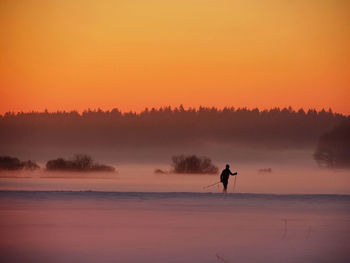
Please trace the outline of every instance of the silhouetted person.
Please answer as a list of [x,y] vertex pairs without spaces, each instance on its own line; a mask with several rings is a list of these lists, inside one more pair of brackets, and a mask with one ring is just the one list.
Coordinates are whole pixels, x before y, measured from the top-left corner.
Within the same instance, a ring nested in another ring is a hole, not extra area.
[[231,174],[232,175],[237,175],[237,173],[238,172],[232,173],[229,168],[231,167],[227,164],[225,169],[222,172],[220,176],[220,182],[224,183],[223,184],[223,188],[224,186],[223,192],[226,192],[227,190],[228,181]]

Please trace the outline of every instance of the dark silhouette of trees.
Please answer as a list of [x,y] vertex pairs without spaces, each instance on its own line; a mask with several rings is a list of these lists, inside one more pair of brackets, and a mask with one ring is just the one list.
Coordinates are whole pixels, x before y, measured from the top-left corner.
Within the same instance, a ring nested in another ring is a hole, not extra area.
[[195,155],[183,156],[185,155],[178,155],[172,157],[172,161],[173,171],[175,173],[199,174],[217,174],[218,172],[218,167],[216,167],[208,157],[199,157]]
[[104,165],[99,164],[94,162],[92,158],[88,155],[80,154],[76,154],[72,160],[66,160],[62,158],[51,160],[46,163],[46,169],[50,171],[80,171],[84,172],[91,171],[105,171],[110,172],[115,171],[115,168],[110,166]]
[[336,127],[329,132],[326,133],[321,136],[318,143],[317,148],[314,154],[314,158],[320,166],[334,168],[350,168],[350,119],[349,117]]
[[21,169],[30,170],[35,170],[41,168],[36,163],[30,160],[26,161],[21,161],[17,158],[8,156],[0,156],[0,170],[23,170]]
[[8,156],[1,156],[0,159],[0,168],[3,170],[18,170],[23,168],[21,161],[17,158],[12,157]]
[[345,116],[328,111],[302,110],[295,111],[291,108],[263,110],[240,108],[225,108],[221,109],[204,107],[186,109],[181,106],[174,108],[169,107],[146,109],[140,113],[130,112],[123,113],[116,108],[110,111],[94,110],[87,110],[80,114],[76,111],[51,113],[47,112],[7,113],[0,117],[0,147],[4,152],[8,149],[37,148],[71,147],[75,149],[85,148],[101,148],[106,149],[158,146],[164,147],[205,143],[250,145],[254,146],[258,145],[278,147],[297,147],[305,146],[314,147],[320,135],[331,129],[345,119]]

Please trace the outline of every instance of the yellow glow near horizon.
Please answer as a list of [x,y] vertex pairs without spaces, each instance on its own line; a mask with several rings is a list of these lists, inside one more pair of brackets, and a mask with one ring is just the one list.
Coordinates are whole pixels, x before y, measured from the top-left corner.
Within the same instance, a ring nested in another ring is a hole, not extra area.
[[51,111],[94,108],[110,109],[116,107],[122,110],[140,110],[146,107],[170,105],[201,106],[224,106],[269,108],[291,106],[295,108],[331,108],[335,111],[350,114],[350,15],[350,2],[341,0],[270,0],[266,1],[250,0],[209,0],[165,1],[159,0],[99,1],[19,0],[7,1],[0,1],[1,54],[0,65],[0,114],[9,111],[26,111],[47,109]]

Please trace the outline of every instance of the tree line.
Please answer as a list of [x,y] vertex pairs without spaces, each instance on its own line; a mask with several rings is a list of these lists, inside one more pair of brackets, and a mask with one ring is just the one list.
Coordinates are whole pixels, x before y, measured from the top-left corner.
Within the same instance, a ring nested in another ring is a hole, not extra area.
[[303,109],[295,110],[291,108],[275,108],[267,110],[240,108],[226,108],[220,109],[213,107],[186,108],[182,106],[173,108],[169,107],[146,109],[139,113],[133,112],[122,112],[117,109],[104,111],[100,109],[94,110],[87,110],[81,113],[74,111],[10,113],[0,115],[0,145],[8,149],[9,147],[34,146],[44,145],[45,147],[58,145],[63,147],[73,145],[78,147],[82,145],[90,147],[101,147],[166,146],[183,144],[210,143],[253,145],[260,144],[270,146],[290,147],[313,146],[321,135],[333,128],[348,116],[336,113],[331,110],[317,111],[313,109],[305,111]]

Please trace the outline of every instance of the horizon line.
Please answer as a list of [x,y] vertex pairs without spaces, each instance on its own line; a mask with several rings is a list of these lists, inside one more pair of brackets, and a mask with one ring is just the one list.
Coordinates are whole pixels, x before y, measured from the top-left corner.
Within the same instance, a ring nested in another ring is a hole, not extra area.
[[0,116],[12,115],[29,114],[42,114],[73,113],[77,113],[80,115],[90,112],[101,112],[106,113],[114,111],[118,111],[122,114],[139,114],[152,111],[158,111],[169,110],[173,111],[175,110],[188,111],[186,112],[195,110],[197,112],[201,110],[208,110],[225,111],[223,110],[238,111],[243,110],[250,111],[267,112],[274,110],[278,110],[280,111],[287,110],[292,113],[293,112],[298,113],[296,112],[303,111],[306,113],[310,111],[314,111],[318,113],[324,112],[346,116],[350,116],[349,114],[339,112],[335,112],[332,108],[328,108],[328,111],[324,108],[318,109],[310,107],[311,108],[306,108],[302,107],[298,108],[293,108],[292,106],[284,107],[272,107],[268,108],[250,107],[244,107],[226,106],[222,107],[208,106],[204,106],[192,107],[190,106],[186,107],[181,104],[177,106],[166,105],[155,107],[145,107],[141,110],[122,110],[117,107],[106,109],[100,107],[96,108],[89,108],[82,110],[72,109],[66,110],[62,110],[58,109],[55,111],[50,111],[46,108],[43,110],[19,111],[10,110],[2,113],[0,113]]

